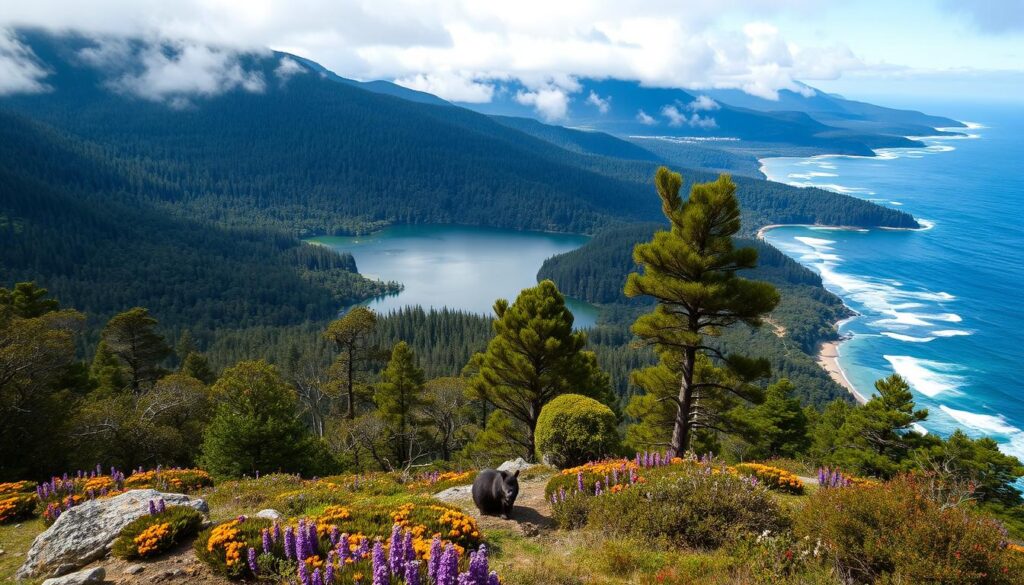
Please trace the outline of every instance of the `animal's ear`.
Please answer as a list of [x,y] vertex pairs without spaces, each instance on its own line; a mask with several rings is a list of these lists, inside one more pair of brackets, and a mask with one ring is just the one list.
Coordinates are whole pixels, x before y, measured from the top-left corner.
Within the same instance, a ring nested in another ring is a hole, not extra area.
[[520,471],[519,469],[516,469],[513,475],[513,478],[518,478]]

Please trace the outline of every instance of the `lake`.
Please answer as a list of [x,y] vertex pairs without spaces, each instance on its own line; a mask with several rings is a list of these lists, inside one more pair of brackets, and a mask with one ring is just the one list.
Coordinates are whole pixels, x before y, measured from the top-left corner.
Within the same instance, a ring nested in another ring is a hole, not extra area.
[[[455,225],[396,225],[366,236],[349,237],[321,236],[307,241],[353,254],[361,274],[370,278],[401,282],[405,288],[401,293],[369,300],[365,305],[382,314],[407,306],[419,305],[425,308],[450,308],[493,316],[492,305],[497,298],[513,301],[522,289],[535,285],[537,272],[546,258],[578,248],[588,240],[586,236]],[[596,324],[598,310],[593,305],[567,298],[567,304],[575,316],[575,327],[584,328]]]

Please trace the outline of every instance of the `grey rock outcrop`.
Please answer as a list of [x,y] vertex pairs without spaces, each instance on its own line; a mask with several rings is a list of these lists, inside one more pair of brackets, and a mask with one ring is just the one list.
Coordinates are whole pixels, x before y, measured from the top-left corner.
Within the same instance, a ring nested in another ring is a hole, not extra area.
[[101,583],[105,578],[105,570],[101,567],[91,568],[60,577],[51,578],[44,581],[42,585],[84,585],[94,583]]
[[128,491],[112,498],[87,501],[64,512],[53,525],[35,538],[24,563],[15,576],[19,578],[30,578],[65,575],[105,555],[123,528],[132,521],[148,513],[148,501],[162,498],[168,506],[188,506],[208,515],[208,507],[205,501],[181,494],[163,493],[150,489]]
[[499,471],[505,471],[510,472],[521,471],[529,469],[535,465],[526,461],[521,457],[514,460],[508,460],[501,464],[497,469]]
[[280,512],[274,509],[263,509],[258,512],[255,517],[264,519],[275,520],[281,520],[285,517]]

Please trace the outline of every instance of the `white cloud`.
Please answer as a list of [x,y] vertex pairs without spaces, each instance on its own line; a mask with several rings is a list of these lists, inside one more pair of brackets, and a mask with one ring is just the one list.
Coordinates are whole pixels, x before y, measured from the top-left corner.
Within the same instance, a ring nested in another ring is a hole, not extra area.
[[32,51],[17,40],[9,30],[0,29],[0,95],[19,93],[39,93],[50,89],[43,81],[49,73],[36,58]]
[[[685,107],[695,112],[688,115],[676,105],[667,105],[662,108],[661,115],[667,118],[671,127],[680,127],[684,125],[696,128],[708,129],[717,127],[717,123],[713,117],[708,117],[702,116],[696,112],[718,108],[718,104],[706,96],[700,96],[708,101],[700,103],[700,97]],[[710,100],[710,104],[706,103]]]
[[641,108],[637,113],[636,118],[640,123],[646,125],[650,126],[657,125],[657,120],[653,117],[648,114]]
[[698,97],[687,105],[687,109],[694,112],[707,111],[711,111],[719,109],[720,107],[718,103],[707,95],[699,95]]
[[[241,61],[242,54],[234,50],[195,43],[164,41],[152,41],[135,48],[122,41],[106,39],[100,41],[94,46],[80,50],[78,56],[83,62],[108,74],[107,85],[114,90],[155,102],[164,102],[173,108],[180,109],[190,106],[192,97],[212,97],[236,89],[257,93],[264,92],[266,84],[261,72],[245,70]],[[282,63],[277,67],[291,68]]]
[[595,106],[601,114],[607,114],[610,110],[611,96],[603,98],[592,90],[589,94],[586,101],[587,104]]
[[494,85],[490,83],[482,83],[477,81],[470,75],[453,73],[445,74],[419,74],[394,80],[396,83],[408,88],[433,94],[448,100],[469,103],[487,103],[491,101],[495,91]]
[[307,70],[294,59],[287,57],[282,57],[274,71],[275,76],[284,81],[297,74],[304,74]]
[[779,89],[797,89],[796,79],[812,81],[825,74],[830,79],[860,65],[855,56],[842,46],[825,49],[795,46],[776,29],[759,21],[790,10],[814,13],[819,4],[810,0],[724,0],[714,3],[653,0],[646,2],[595,2],[586,0],[497,2],[466,0],[343,0],[189,0],[180,3],[163,0],[36,0],[5,5],[0,24],[43,26],[56,29],[77,29],[94,33],[128,34],[248,49],[267,46],[313,59],[343,76],[359,79],[390,79],[455,100],[478,101],[493,97],[493,80],[520,80],[549,113],[557,115],[559,104],[575,91],[557,80],[584,78],[613,78],[638,81],[649,86],[684,88],[743,88],[772,98]]
[[661,111],[661,115],[669,119],[669,126],[676,127],[681,126],[687,122],[687,116],[674,105],[665,105]]
[[532,106],[543,119],[550,122],[566,120],[570,98],[565,90],[559,87],[551,86],[534,91],[519,91],[514,98],[519,104]]

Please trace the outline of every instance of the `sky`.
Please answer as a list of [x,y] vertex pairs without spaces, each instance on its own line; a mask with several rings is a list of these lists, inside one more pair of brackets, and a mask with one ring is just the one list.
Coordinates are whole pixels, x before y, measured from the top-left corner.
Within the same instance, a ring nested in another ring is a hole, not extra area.
[[195,91],[208,91],[223,79],[249,87],[231,52],[271,47],[315,60],[340,75],[361,80],[387,79],[459,102],[488,102],[501,84],[515,79],[527,88],[526,97],[538,110],[556,108],[567,100],[586,100],[576,81],[581,78],[614,78],[639,81],[645,85],[689,89],[736,88],[771,99],[782,89],[799,89],[798,81],[852,98],[900,101],[941,97],[978,101],[1024,101],[1024,0],[724,0],[698,2],[671,0],[628,1],[536,0],[89,0],[0,0],[0,93],[46,91],[46,67],[15,39],[11,30],[24,25],[98,35],[128,35],[178,44],[181,53],[167,60],[154,52],[139,87],[197,86]]

